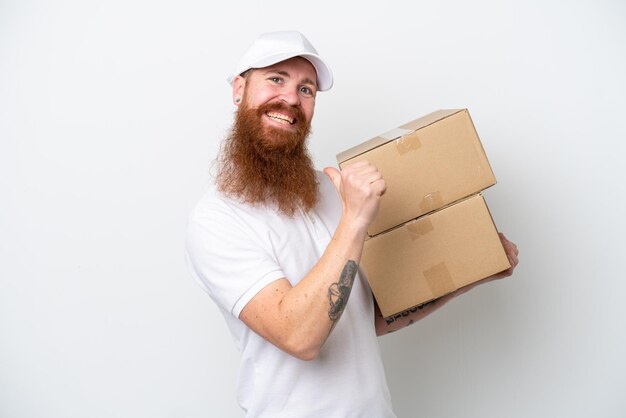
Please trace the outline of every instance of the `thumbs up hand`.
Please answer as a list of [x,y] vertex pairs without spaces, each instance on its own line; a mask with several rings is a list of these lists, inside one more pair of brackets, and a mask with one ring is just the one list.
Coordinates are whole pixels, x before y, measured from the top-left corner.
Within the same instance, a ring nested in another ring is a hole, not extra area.
[[329,177],[337,190],[341,198],[343,206],[343,212],[349,221],[355,222],[357,226],[366,230],[375,217],[378,212],[381,198],[386,190],[386,184],[381,174],[376,167],[367,161],[363,160],[349,165],[340,172],[331,166],[324,169],[324,173]]

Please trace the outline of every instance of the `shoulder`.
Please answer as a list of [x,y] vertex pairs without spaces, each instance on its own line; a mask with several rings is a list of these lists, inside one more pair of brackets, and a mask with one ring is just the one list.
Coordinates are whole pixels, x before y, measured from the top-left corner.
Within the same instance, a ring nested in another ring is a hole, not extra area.
[[191,213],[191,219],[201,218],[212,212],[230,212],[237,206],[237,202],[229,198],[218,191],[215,185],[211,185],[196,204]]
[[211,186],[204,194],[194,207],[189,215],[187,226],[187,249],[194,248],[212,249],[211,253],[216,249],[229,246],[238,247],[249,239],[252,233],[259,230],[263,223],[260,213],[250,213],[254,210],[243,203],[227,197],[218,191],[215,186]]
[[268,216],[269,211],[245,203],[229,197],[221,193],[213,184],[204,194],[192,210],[189,217],[190,224],[195,223],[202,225],[209,225],[213,228],[221,229],[225,227],[231,227],[235,224],[252,222],[255,220],[262,220]]
[[214,186],[208,189],[193,209],[189,217],[187,228],[187,240],[188,246],[216,249],[228,249],[240,251],[245,250],[271,252],[273,241],[291,230],[297,221],[280,214],[277,210],[261,205],[252,205],[227,196],[220,192]]
[[273,223],[271,211],[264,210],[227,197],[212,187],[203,195],[190,214],[187,226],[186,237],[186,250],[191,259],[219,262],[227,260],[234,265],[240,264],[242,257],[257,259],[263,254],[271,254],[271,230]]

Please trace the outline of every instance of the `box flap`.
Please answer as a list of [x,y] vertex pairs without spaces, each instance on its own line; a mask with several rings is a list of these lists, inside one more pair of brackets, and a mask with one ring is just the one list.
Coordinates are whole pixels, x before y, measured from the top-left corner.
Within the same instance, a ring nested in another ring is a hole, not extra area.
[[340,164],[363,153],[386,143],[397,139],[440,120],[465,109],[441,109],[407,123],[397,128],[379,135],[371,139],[338,154],[337,159],[338,163]]

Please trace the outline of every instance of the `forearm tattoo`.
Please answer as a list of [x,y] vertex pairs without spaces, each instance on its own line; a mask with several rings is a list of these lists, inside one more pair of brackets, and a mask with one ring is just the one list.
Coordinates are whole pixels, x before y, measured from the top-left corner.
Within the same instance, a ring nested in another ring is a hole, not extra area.
[[329,303],[330,305],[328,314],[331,321],[335,322],[339,319],[345,308],[357,273],[357,263],[352,260],[348,260],[342,271],[338,282],[331,285],[328,290]]

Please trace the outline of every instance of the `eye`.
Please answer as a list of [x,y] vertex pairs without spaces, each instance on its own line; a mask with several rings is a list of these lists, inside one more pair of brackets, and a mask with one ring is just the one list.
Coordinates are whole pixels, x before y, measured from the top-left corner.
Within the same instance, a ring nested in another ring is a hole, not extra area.
[[303,86],[299,88],[300,92],[307,96],[314,96],[315,93],[313,89],[307,86]]
[[273,83],[278,84],[282,82],[282,78],[277,76],[272,76],[267,79],[273,82]]

